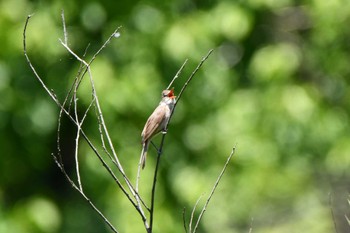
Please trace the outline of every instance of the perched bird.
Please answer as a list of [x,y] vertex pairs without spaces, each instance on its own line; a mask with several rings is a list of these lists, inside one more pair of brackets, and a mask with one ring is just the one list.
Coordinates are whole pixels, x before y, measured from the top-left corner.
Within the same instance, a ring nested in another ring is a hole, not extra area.
[[156,108],[148,119],[145,125],[141,134],[142,140],[142,147],[141,158],[140,158],[142,169],[145,167],[146,158],[149,145],[153,137],[160,132],[165,130],[165,128],[170,118],[173,109],[176,102],[173,89],[169,90],[162,90],[162,99],[159,104],[157,108]]

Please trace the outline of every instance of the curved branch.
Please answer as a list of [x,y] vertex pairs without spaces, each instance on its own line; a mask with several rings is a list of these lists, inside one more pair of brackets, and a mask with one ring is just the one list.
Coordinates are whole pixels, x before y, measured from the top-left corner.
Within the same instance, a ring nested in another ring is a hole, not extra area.
[[222,177],[225,172],[228,165],[231,159],[235,152],[235,147],[234,147],[225,164],[214,185],[211,191],[211,192],[208,197],[197,220],[196,224],[192,233],[195,233],[207,207],[218,185]]

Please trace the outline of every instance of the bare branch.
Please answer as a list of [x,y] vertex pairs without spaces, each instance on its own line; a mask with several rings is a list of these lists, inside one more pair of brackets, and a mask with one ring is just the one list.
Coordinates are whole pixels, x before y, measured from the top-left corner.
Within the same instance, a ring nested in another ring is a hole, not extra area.
[[[59,159],[61,163],[62,167],[63,166],[61,154],[60,143],[60,136],[61,120],[63,112],[63,109],[65,107],[68,100],[70,96],[73,91],[76,92],[78,80],[79,80],[81,72],[83,67],[82,64],[81,64],[77,74],[62,104],[63,108],[61,107],[60,110],[58,117],[57,139],[57,148]],[[84,115],[82,119],[82,123],[86,117],[88,112],[92,105],[94,100],[92,100]],[[74,93],[73,96],[70,100],[68,106],[68,111],[69,113],[72,103],[73,101],[74,103]],[[64,21],[64,12],[62,12],[62,15]],[[78,177],[78,182],[80,179],[80,174]],[[84,54],[84,57],[87,50],[87,47]],[[65,25],[63,22],[63,26],[65,29]],[[78,119],[76,115],[76,119],[78,123]],[[78,136],[80,134],[80,130],[79,132]],[[66,32],[65,35],[67,35]]]
[[[81,127],[82,123],[79,122],[77,102],[78,101],[77,96],[77,85],[75,85],[73,97],[74,107],[75,120],[78,124],[77,129],[75,143],[75,159],[76,171],[77,179],[79,187],[80,190],[83,191],[80,174],[79,165],[78,152],[79,154],[79,142]],[[63,11],[62,14],[62,19],[64,19],[63,15]]]
[[[82,73],[81,77],[83,77],[84,77],[84,76],[88,70],[88,67],[90,67],[92,63],[99,54],[107,45],[112,39],[116,35],[118,34],[121,27],[120,25],[110,36],[100,48],[93,56],[91,60],[90,60],[88,64],[90,66],[86,66],[85,70]],[[82,79],[82,78],[81,79],[79,82],[79,86]]]
[[67,44],[65,44],[60,38],[59,40],[62,45],[62,47],[63,45],[70,54],[71,52],[71,56],[72,55],[85,66],[86,66],[88,71],[90,70],[90,66],[89,65],[86,61],[81,58],[70,49]]
[[52,99],[58,104],[60,104],[59,103],[56,96],[50,91],[39,76],[32,64],[27,54],[26,41],[26,31],[28,24],[29,21],[32,16],[33,15],[28,15],[26,19],[26,20],[23,33],[23,48],[25,57],[31,69],[42,86]]
[[253,224],[254,218],[252,218],[251,221],[249,232],[250,233],[252,233],[253,228]]
[[[157,181],[157,177],[160,161],[161,155],[162,153],[159,148],[157,158],[155,170],[153,180],[153,182],[151,194],[151,198],[150,215],[150,225],[149,232],[152,232],[153,224],[154,215],[155,191]],[[164,143],[165,138],[164,135],[163,135],[160,148],[162,148]]]
[[115,228],[109,221],[102,213],[92,202],[78,186],[76,186],[72,179],[69,176],[66,172],[64,168],[61,163],[57,160],[57,157],[53,154],[52,153],[53,158],[60,170],[64,175],[65,177],[75,190],[79,192],[81,195],[89,204],[100,216],[106,223],[111,229],[113,232],[118,233],[118,232]]
[[207,199],[205,204],[197,220],[193,233],[195,233],[206,209],[217,187],[231,159],[234,154],[235,150],[235,147],[234,147],[225,164],[213,187],[210,194],[209,195],[208,199]]
[[166,89],[170,89],[175,80],[178,78],[185,66],[188,60],[189,59],[186,59],[182,66],[180,68],[177,72],[176,74]]
[[139,185],[140,175],[141,171],[142,157],[141,155],[140,158],[138,165],[137,175],[136,180],[136,184],[135,186],[136,192],[139,192],[139,187],[138,189]]
[[333,222],[334,226],[335,232],[338,233],[338,229],[335,216],[334,213],[333,206],[333,202],[332,195],[333,194],[329,193],[329,198],[328,202],[331,212]]
[[[106,136],[109,146],[109,147],[112,151],[113,156],[115,164],[116,164],[119,171],[122,175],[129,189],[136,200],[140,200],[141,199],[138,194],[135,190],[130,181],[126,175],[122,166],[115,151],[112,141],[109,135],[107,127],[104,120],[102,110],[100,106],[98,98],[92,77],[90,66],[90,65],[92,61],[91,60],[89,64],[72,51],[67,45],[63,44],[61,40],[60,40],[62,45],[79,61],[86,66],[86,69],[88,73],[90,80],[90,85],[91,83],[93,97],[95,100],[95,105],[97,109],[99,121],[99,123],[103,130],[105,136]],[[146,228],[148,228],[147,220],[141,205],[137,205],[133,200],[132,203],[140,214],[144,223]],[[122,189],[126,195],[127,191],[123,188]],[[101,47],[103,48],[105,47],[107,43],[106,43]],[[101,51],[102,49],[98,50]],[[120,186],[121,188],[121,183]]]
[[[41,78],[32,64],[27,53],[26,44],[26,32],[29,20],[33,15],[29,15],[26,20],[23,33],[23,44],[24,54],[28,64],[33,72],[35,76],[45,90],[60,109],[60,116],[63,112],[76,126],[76,127],[80,127],[79,122],[78,123],[59,101],[56,96],[45,84]],[[132,199],[127,191],[101,156],[98,151],[89,139],[82,129],[79,130],[81,134],[95,154],[112,177],[124,194],[139,213],[144,222],[146,222],[146,218],[141,208],[138,207],[136,203]],[[73,54],[77,60],[84,64],[85,66],[88,65],[86,70],[89,70],[89,65],[82,59],[78,56],[66,45],[60,40],[64,47]],[[134,190],[126,176],[123,172],[123,176],[127,183],[129,188],[133,194],[134,197],[139,194],[135,194]],[[61,159],[59,163],[56,158],[56,163],[60,168],[64,167]],[[58,145],[58,150],[60,153],[60,149]],[[67,98],[68,94],[64,103],[66,103]],[[60,126],[60,118],[59,120],[59,128]],[[98,102],[97,97],[95,102]],[[59,137],[57,141],[59,144]],[[84,73],[80,76],[83,77]],[[58,135],[60,131],[60,127],[58,133]],[[107,44],[105,43],[104,47]]]
[[186,209],[184,206],[183,211],[183,225],[185,232],[185,233],[189,233],[188,232],[186,224]]
[[200,200],[203,196],[202,194],[197,200],[192,210],[190,218],[189,227],[189,233],[193,232],[192,231],[192,224],[194,217],[194,215],[196,208],[197,207]]
[[211,54],[213,51],[213,49],[210,49],[206,56],[203,57],[201,61],[197,66],[185,83],[182,88],[180,92],[177,96],[175,105],[173,111],[174,113],[175,108],[181,97],[183,93],[195,75],[201,67]]
[[136,198],[138,205],[139,206],[141,206],[141,202],[142,203],[144,207],[148,210],[149,213],[151,210],[144,202],[140,197],[139,194],[139,183],[140,177],[142,158],[141,156],[140,159],[138,166],[136,181],[135,189],[136,193],[137,193]]
[[80,190],[83,191],[83,187],[82,186],[80,174],[78,154],[79,150],[79,141],[81,128],[79,126],[78,129],[76,133],[75,144],[75,151],[74,156],[75,158],[76,172],[78,184]]
[[115,30],[105,42],[100,48],[93,56],[89,63],[90,66],[91,64],[99,54],[107,45],[115,36],[116,35],[120,32],[119,31],[122,27],[120,26],[115,29]]
[[[112,141],[109,135],[108,130],[104,121],[103,115],[102,112],[96,92],[94,84],[91,73],[90,64],[91,64],[93,60],[91,61],[88,63],[76,54],[65,44],[60,40],[61,43],[67,50],[70,53],[79,61],[86,66],[86,69],[89,75],[90,79],[91,86],[92,88],[93,98],[95,98],[95,104],[97,108],[98,113],[98,117],[99,119],[105,135],[109,144],[109,146],[112,151],[113,156],[119,171],[120,171],[128,186],[130,190],[133,194],[135,197],[135,190],[130,182],[127,177],[115,151],[114,148]],[[99,49],[99,51],[94,55],[96,55],[106,46],[107,42]],[[113,36],[115,33],[114,31]],[[109,39],[112,38],[111,36]]]
[[62,11],[61,15],[63,28],[64,38],[64,43],[67,44],[68,44],[68,36],[66,28],[65,19],[64,13],[64,9],[62,9]]
[[[129,189],[136,200],[141,199],[141,201],[147,209],[147,207],[137,193],[126,175],[122,166],[119,160],[116,152],[115,152],[113,144],[108,132],[103,116],[101,108],[99,102],[98,97],[96,93],[90,69],[91,64],[97,56],[107,45],[111,40],[118,32],[121,27],[118,27],[112,34],[95,54],[88,64],[87,62],[86,62],[73,52],[67,45],[63,44],[61,40],[60,40],[63,46],[78,60],[82,62],[86,67],[85,71],[83,72],[82,77],[87,71],[89,74],[90,80],[92,88],[93,96],[94,96],[98,114],[99,123],[103,130],[105,136],[106,136],[109,146],[112,151],[113,157],[112,162],[115,164],[122,175]],[[145,216],[142,210],[142,208],[140,205],[140,210],[142,214],[144,220]],[[104,149],[107,153],[107,149],[104,145]],[[107,154],[110,156],[109,152]]]

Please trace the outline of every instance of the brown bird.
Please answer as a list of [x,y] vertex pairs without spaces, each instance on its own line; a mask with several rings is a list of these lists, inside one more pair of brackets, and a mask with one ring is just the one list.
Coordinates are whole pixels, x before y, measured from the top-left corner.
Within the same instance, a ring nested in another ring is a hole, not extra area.
[[148,119],[141,134],[142,140],[142,146],[143,146],[140,159],[142,168],[143,170],[145,166],[148,148],[152,138],[160,132],[165,130],[165,128],[170,118],[173,109],[176,102],[173,89],[167,90],[162,91],[162,99],[159,104],[157,108],[156,108]]

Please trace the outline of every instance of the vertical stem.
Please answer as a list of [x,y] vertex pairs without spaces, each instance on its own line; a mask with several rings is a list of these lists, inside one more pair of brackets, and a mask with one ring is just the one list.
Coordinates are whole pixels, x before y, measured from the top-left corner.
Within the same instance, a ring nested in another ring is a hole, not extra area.
[[159,168],[160,160],[161,157],[166,134],[163,134],[159,150],[158,149],[158,154],[157,159],[155,171],[153,181],[151,197],[150,215],[150,233],[152,232],[154,216],[155,191],[156,190],[157,176]]

